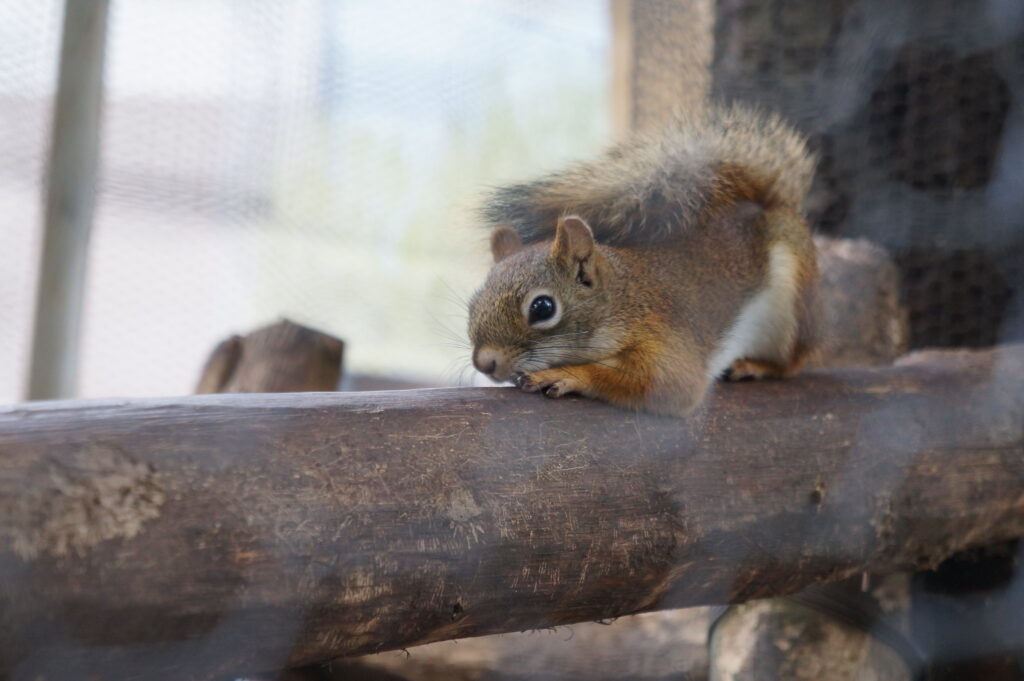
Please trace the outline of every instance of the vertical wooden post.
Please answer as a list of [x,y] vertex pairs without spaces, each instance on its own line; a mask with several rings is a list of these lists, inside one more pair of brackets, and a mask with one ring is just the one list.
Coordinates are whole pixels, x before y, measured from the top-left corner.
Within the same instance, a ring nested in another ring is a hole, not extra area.
[[611,35],[610,96],[610,104],[612,131],[615,139],[625,139],[633,128],[633,80],[635,57],[633,21],[632,22],[633,0],[610,0]]
[[109,0],[66,0],[61,52],[47,183],[44,231],[37,293],[28,399],[47,399],[73,396],[75,392],[79,336],[86,268],[87,250],[92,223],[99,149],[99,134],[103,64]]
[[653,130],[670,123],[679,111],[691,111],[704,105],[710,90],[710,66],[712,58],[714,3],[710,0],[611,0],[610,8],[612,28],[612,81],[611,85],[613,130],[617,137],[624,137],[632,130]]

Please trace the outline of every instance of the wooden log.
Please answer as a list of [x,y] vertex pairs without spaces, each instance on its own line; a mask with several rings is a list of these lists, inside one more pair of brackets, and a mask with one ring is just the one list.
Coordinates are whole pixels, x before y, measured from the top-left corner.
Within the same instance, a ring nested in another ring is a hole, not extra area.
[[858,574],[934,565],[958,549],[1024,535],[1024,345],[989,350],[919,354],[893,368],[831,370],[775,382],[719,385],[703,410],[687,421],[649,417],[582,400],[550,401],[510,389],[451,389],[379,393],[196,396],[174,400],[30,404],[0,411],[0,657],[10,677],[40,679],[96,678],[205,679],[256,672],[445,639],[558,625],[668,607],[748,601]]
[[335,337],[294,323],[288,320],[281,321],[259,329],[243,337],[235,335],[221,342],[214,350],[203,368],[196,390],[197,394],[263,392],[308,392],[337,390],[341,379],[344,343]]
[[633,130],[651,131],[669,125],[680,112],[691,111],[705,104],[711,87],[710,65],[712,61],[715,12],[713,0],[612,0],[610,8],[612,21],[611,90],[611,110],[613,131],[617,137],[624,138]]

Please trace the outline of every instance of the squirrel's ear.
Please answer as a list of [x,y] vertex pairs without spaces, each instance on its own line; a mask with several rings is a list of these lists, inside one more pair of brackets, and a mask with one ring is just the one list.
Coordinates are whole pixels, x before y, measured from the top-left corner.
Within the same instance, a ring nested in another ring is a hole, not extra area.
[[492,230],[490,241],[491,250],[495,264],[509,255],[522,249],[523,245],[522,241],[518,233],[510,227],[506,226],[502,226]]
[[577,261],[581,262],[587,260],[593,251],[594,243],[594,235],[589,225],[581,218],[577,216],[564,216],[558,220],[555,238],[552,248],[553,257],[569,262]]

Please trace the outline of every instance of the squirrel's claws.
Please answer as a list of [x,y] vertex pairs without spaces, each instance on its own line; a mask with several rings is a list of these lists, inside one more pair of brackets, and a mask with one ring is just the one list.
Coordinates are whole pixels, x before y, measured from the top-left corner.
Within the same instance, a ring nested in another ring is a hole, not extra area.
[[533,393],[542,392],[546,396],[552,398],[559,398],[580,390],[580,384],[573,376],[567,376],[561,369],[549,369],[536,372],[520,372],[513,375],[512,380],[517,387],[525,392]]
[[512,377],[513,384],[521,390],[532,393],[540,391],[543,386],[526,373],[524,372],[517,372]]
[[[735,382],[739,381],[743,379],[735,375],[734,369],[731,365],[723,371],[719,377],[719,381],[730,382]],[[753,380],[748,378],[747,380]]]
[[559,380],[544,388],[544,396],[551,398],[560,398],[573,392],[573,388],[564,380]]

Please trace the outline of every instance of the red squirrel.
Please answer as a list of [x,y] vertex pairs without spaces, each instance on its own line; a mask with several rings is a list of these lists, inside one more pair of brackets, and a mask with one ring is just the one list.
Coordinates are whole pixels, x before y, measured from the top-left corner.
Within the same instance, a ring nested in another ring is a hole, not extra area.
[[554,397],[576,393],[625,407],[678,416],[687,414],[700,402],[715,378],[736,380],[786,376],[798,370],[817,345],[816,285],[818,276],[811,233],[801,208],[812,178],[814,164],[803,137],[778,119],[739,108],[710,108],[677,121],[669,133],[637,137],[608,151],[603,157],[533,181],[498,189],[484,207],[494,264],[485,282],[469,302],[469,329],[475,368],[497,381],[513,380],[521,389]]

